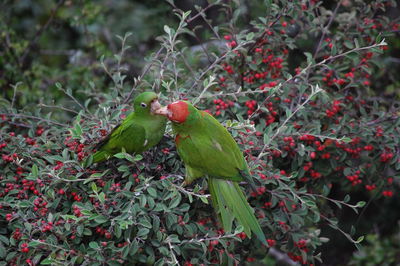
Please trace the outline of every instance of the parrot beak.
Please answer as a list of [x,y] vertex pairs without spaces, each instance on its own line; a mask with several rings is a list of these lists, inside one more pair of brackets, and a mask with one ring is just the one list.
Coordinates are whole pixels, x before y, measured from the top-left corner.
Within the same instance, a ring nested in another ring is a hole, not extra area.
[[162,115],[168,117],[170,113],[169,109],[168,111],[168,106],[161,107],[160,105],[160,108],[155,111],[155,115],[156,114]]
[[153,114],[158,114],[157,112],[161,107],[161,106],[157,99],[153,101],[152,100],[150,111]]

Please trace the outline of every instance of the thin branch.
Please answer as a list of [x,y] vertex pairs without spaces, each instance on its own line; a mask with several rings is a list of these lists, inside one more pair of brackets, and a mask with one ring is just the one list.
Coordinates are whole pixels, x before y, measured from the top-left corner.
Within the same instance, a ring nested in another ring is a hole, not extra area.
[[352,205],[340,200],[336,200],[325,196],[320,194],[305,193],[298,191],[296,191],[300,194],[310,196],[319,197],[332,202],[335,203],[343,205],[348,207],[354,210],[356,209],[354,208],[358,208],[360,207],[356,204],[357,205]]
[[396,120],[400,119],[398,116],[393,116],[389,117],[379,118],[372,121],[366,123],[367,126],[370,126],[381,123],[388,121]]
[[91,114],[91,112],[84,106],[71,94],[66,90],[63,88],[61,84],[57,83],[56,86],[62,91],[76,103],[80,108],[86,112],[86,113]]
[[284,253],[273,247],[272,246],[269,250],[267,255],[269,255],[273,257],[278,262],[276,263],[283,262],[284,262],[284,265],[295,266],[299,266],[299,263],[295,262],[285,253]]
[[194,83],[189,90],[189,91],[193,90],[207,73],[211,70],[224,59],[233,52],[236,51],[249,43],[251,42],[245,42],[241,44],[243,45],[239,45],[234,49],[230,50],[227,52],[222,56],[217,58],[206,70],[202,72],[200,76],[197,78],[196,79]]
[[11,109],[13,108],[16,100],[16,94],[18,86],[21,85],[21,82],[16,83],[18,84],[12,85],[11,85],[13,89],[13,96],[11,104]]
[[56,125],[64,127],[68,127],[68,125],[66,124],[61,123],[56,121],[47,119],[40,117],[29,115],[20,114],[8,113],[0,113],[0,116],[7,116],[25,119],[32,119],[45,122],[47,123]]
[[167,241],[170,251],[172,261],[173,265],[178,265],[178,266],[180,265],[177,259],[173,250],[173,247],[170,241]]
[[188,19],[185,21],[189,24],[190,23],[196,19],[200,16],[202,16],[204,12],[208,10],[210,8],[219,4],[219,1],[217,1],[217,2],[209,4],[199,12],[195,15],[189,19]]
[[214,76],[210,76],[209,82],[208,82],[207,86],[204,87],[204,88],[200,94],[193,102],[194,105],[200,100],[208,89],[214,85],[218,84],[215,82],[213,81],[215,81],[215,77]]
[[[172,186],[174,187],[185,194],[191,195],[196,197],[203,198],[208,198],[211,196],[208,194],[198,194],[191,191],[186,190],[180,186],[175,184],[171,182]],[[169,177],[168,175],[167,179]],[[174,176],[176,176],[175,174]]]
[[30,128],[34,128],[31,125],[23,123],[18,123],[11,121],[5,120],[7,121],[1,121],[0,123],[5,123],[13,125],[17,127]]
[[[70,112],[77,115],[79,114],[79,112],[72,109],[67,108],[62,106],[48,105],[41,103],[40,102],[38,106],[41,107],[49,108],[54,109],[59,109],[65,111]],[[92,119],[93,118],[82,113],[80,115],[88,119]]]
[[314,60],[316,58],[319,52],[322,45],[322,43],[325,38],[327,30],[328,30],[333,22],[334,18],[335,18],[339,8],[340,7],[343,0],[340,0],[337,4],[329,20],[327,25],[326,26],[322,28],[322,34],[320,39],[313,56]]
[[123,102],[123,104],[127,104],[128,102],[131,98],[134,92],[140,83],[142,82],[143,78],[149,71],[154,64],[155,59],[157,59],[161,53],[163,51],[164,47],[161,47],[157,52],[153,58],[152,62],[147,65],[144,70],[142,74],[135,80],[135,84],[133,86],[131,90],[125,98]]
[[207,238],[208,237],[196,239],[195,238],[188,240],[184,240],[178,245],[181,245],[187,243],[196,243],[208,241],[217,240],[227,238],[232,238],[236,237],[236,234],[226,234],[228,235],[223,235],[215,237],[211,237]]
[[[326,31],[328,31],[328,30],[333,22],[333,21],[336,16],[338,10],[343,0],[340,0],[337,4],[330,18],[326,27],[322,27],[322,34],[320,38],[317,46],[315,51],[313,55],[313,59],[316,59],[317,56],[321,48],[321,47],[326,35]],[[307,82],[310,74],[310,71],[307,71],[307,74],[305,79]]]

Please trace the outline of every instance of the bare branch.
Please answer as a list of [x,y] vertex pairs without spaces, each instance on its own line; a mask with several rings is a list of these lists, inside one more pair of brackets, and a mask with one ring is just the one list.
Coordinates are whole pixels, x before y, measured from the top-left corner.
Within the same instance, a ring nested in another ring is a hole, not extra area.
[[47,119],[40,117],[29,115],[20,114],[10,113],[0,113],[0,116],[6,116],[19,118],[24,119],[31,119],[48,123],[49,124],[53,124],[58,126],[67,127],[69,126],[66,124],[61,123],[56,121]]

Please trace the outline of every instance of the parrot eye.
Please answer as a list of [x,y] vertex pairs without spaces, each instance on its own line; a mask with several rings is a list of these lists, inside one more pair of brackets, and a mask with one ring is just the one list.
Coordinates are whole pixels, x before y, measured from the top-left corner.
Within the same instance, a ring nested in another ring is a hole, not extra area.
[[147,104],[142,102],[141,105],[141,107],[145,108],[146,106],[147,108]]

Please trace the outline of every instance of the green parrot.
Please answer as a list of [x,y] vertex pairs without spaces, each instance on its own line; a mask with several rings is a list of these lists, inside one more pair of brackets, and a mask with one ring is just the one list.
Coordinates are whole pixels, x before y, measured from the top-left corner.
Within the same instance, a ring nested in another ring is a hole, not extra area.
[[171,121],[174,132],[176,134],[175,141],[178,153],[185,164],[186,171],[185,182],[187,184],[198,178],[208,175],[208,184],[213,206],[219,216],[225,232],[231,232],[233,219],[236,218],[239,223],[244,227],[244,231],[250,238],[252,231],[263,244],[267,245],[264,234],[254,214],[254,211],[248,203],[238,183],[245,180],[252,184],[254,184],[244,157],[237,144],[228,131],[212,116],[206,112],[196,109],[191,103],[184,101],[177,101],[157,110],[156,113],[164,115]]
[[157,95],[153,92],[143,92],[134,99],[134,112],[130,113],[122,122],[121,124],[114,128],[108,136],[95,147],[97,151],[93,156],[93,162],[96,163],[107,160],[115,154],[121,152],[123,147],[127,153],[140,153],[156,145],[160,141],[164,134],[167,120],[164,116],[155,114],[155,111],[161,107],[158,101]]

